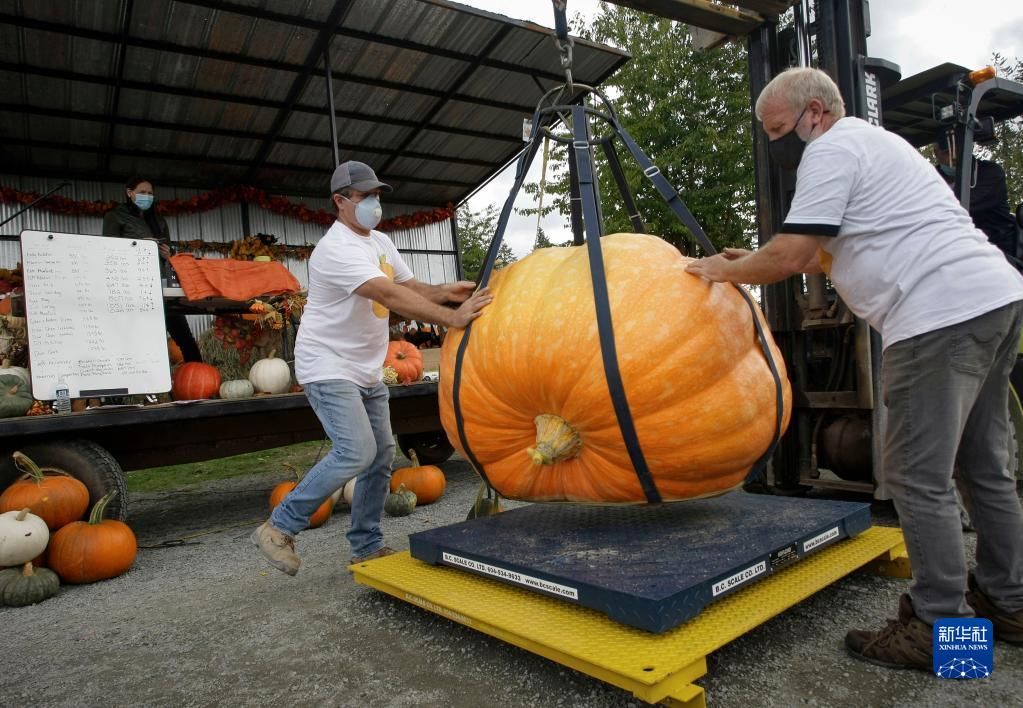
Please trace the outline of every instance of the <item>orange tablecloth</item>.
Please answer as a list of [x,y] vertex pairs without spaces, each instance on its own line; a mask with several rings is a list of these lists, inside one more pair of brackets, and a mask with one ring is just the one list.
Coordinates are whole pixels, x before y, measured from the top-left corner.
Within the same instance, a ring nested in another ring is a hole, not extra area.
[[210,297],[221,297],[231,300],[242,301],[257,297],[301,291],[301,284],[281,263],[246,261],[230,259],[197,259],[188,254],[172,255],[171,261],[187,299],[195,301]]

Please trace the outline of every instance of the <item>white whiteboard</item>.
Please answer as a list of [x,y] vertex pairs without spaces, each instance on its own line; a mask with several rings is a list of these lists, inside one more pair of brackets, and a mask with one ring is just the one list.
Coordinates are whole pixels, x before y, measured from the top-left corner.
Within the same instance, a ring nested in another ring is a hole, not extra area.
[[33,392],[37,399],[54,400],[58,381],[63,377],[73,398],[109,396],[166,392],[171,386],[157,243],[149,240],[23,230],[21,238],[27,324]]

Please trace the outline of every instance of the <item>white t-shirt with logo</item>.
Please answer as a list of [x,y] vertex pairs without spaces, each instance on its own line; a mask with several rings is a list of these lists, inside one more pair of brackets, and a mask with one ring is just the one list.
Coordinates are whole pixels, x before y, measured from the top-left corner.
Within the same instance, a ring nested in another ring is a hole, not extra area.
[[356,289],[373,278],[388,277],[398,284],[412,279],[413,275],[388,237],[377,230],[364,237],[336,220],[314,249],[309,261],[309,277],[308,298],[297,335],[295,368],[297,381],[302,384],[331,379],[349,380],[363,387],[372,386],[382,380],[382,367],[388,345],[389,311],[383,306],[355,293]]
[[1023,298],[1023,278],[972,221],[933,166],[902,138],[855,117],[839,119],[831,129],[807,145],[797,172],[796,192],[782,232],[831,237],[823,246],[822,262],[836,289],[852,311],[881,333],[884,346],[973,318]]

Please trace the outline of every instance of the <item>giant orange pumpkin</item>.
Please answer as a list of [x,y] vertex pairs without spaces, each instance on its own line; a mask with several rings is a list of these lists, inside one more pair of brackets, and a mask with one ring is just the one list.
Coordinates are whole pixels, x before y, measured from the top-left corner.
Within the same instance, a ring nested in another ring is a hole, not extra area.
[[400,341],[389,341],[387,353],[383,366],[392,368],[396,372],[398,380],[402,383],[409,384],[422,378],[423,368],[422,354],[416,346],[409,342],[400,339]]
[[187,362],[178,367],[172,377],[172,396],[174,400],[190,400],[211,398],[218,393],[221,382],[220,372],[214,366],[199,362]]
[[[474,323],[461,370],[460,400],[467,442],[490,482],[503,497],[522,500],[637,503],[647,500],[623,442],[603,369],[587,250],[583,246],[539,249],[521,261],[495,272],[489,284],[495,299]],[[757,337],[751,308],[734,285],[712,283],[684,271],[690,260],[662,239],[650,235],[616,234],[601,239],[619,368],[642,451],[662,500],[673,501],[720,494],[736,488],[773,441],[777,422],[777,387]],[[457,429],[452,400],[455,358],[465,330],[451,329],[443,345],[440,382],[441,418],[449,439],[463,456],[467,456]],[[770,351],[781,376],[784,400],[783,431],[788,421],[792,397],[779,351],[770,339]]]

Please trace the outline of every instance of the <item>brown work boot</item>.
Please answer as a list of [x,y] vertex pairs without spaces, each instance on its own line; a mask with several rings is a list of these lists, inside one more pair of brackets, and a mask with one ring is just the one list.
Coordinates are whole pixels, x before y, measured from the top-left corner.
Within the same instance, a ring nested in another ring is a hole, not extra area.
[[915,616],[909,594],[904,594],[900,597],[898,619],[889,620],[885,628],[877,631],[857,630],[850,630],[845,637],[845,644],[851,655],[874,664],[890,668],[909,668],[933,671],[932,627]]
[[392,555],[397,552],[386,545],[377,550],[362,556],[352,557],[350,563],[352,565]]
[[995,639],[1018,645],[1023,645],[1023,610],[1010,613],[1002,610],[995,605],[991,600],[977,585],[975,576],[971,572],[968,577],[969,590],[966,594],[966,600],[978,617],[991,621],[993,626]]
[[292,576],[298,572],[301,562],[294,549],[294,538],[286,534],[273,526],[267,520],[251,534],[250,539],[259,549],[272,566]]

